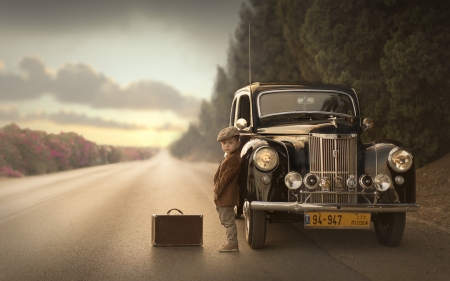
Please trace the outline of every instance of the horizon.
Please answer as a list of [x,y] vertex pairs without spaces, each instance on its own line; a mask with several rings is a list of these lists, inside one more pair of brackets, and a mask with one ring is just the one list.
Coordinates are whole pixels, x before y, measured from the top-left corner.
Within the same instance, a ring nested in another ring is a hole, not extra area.
[[14,122],[21,128],[27,128],[56,134],[62,131],[72,131],[96,143],[109,145],[165,147],[181,136],[192,122],[196,122],[201,101],[211,99],[217,68],[226,66],[228,45],[239,22],[239,10],[244,0],[210,2],[201,0],[177,1],[145,1],[135,0],[124,3],[78,1],[74,3],[48,4],[46,0],[38,3],[31,1],[25,4],[14,1],[7,1],[0,12],[1,36],[4,42],[0,47],[0,128]]

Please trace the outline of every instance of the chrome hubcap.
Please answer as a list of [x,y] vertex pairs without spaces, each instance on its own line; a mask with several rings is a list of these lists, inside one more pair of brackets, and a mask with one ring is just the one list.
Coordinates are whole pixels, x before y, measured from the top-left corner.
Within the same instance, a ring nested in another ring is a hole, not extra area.
[[249,211],[250,213],[249,202],[247,201],[246,200],[243,206],[243,213],[245,220],[246,231],[248,231],[249,227]]

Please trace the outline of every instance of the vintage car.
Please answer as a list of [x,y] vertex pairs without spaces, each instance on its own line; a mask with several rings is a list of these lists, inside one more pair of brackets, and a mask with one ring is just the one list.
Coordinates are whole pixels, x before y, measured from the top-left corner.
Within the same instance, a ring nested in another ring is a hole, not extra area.
[[303,222],[306,229],[328,228],[335,229],[369,229],[372,223],[378,240],[382,245],[394,247],[400,243],[405,228],[406,212],[418,211],[419,207],[416,203],[415,172],[412,152],[402,143],[392,140],[380,140],[367,143],[361,143],[360,135],[374,124],[371,118],[362,119],[357,95],[353,89],[343,85],[311,84],[282,84],[254,83],[237,91],[232,102],[230,125],[240,129],[241,149],[241,168],[239,178],[241,204],[235,208],[237,216],[244,214],[246,239],[251,248],[263,248],[265,241],[267,222]]

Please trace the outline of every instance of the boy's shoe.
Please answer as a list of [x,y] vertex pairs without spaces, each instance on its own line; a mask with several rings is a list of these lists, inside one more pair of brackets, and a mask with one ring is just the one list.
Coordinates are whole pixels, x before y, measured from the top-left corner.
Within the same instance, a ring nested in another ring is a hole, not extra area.
[[223,246],[219,247],[219,252],[234,252],[239,251],[238,244],[233,244],[225,243]]

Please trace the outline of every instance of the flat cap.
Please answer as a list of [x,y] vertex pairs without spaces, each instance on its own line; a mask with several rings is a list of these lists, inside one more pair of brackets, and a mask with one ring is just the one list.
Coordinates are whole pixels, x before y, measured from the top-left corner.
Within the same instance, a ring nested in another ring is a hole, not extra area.
[[223,129],[222,129],[218,135],[217,140],[218,142],[237,136],[239,136],[239,131],[236,127],[232,126],[228,127],[227,127]]

